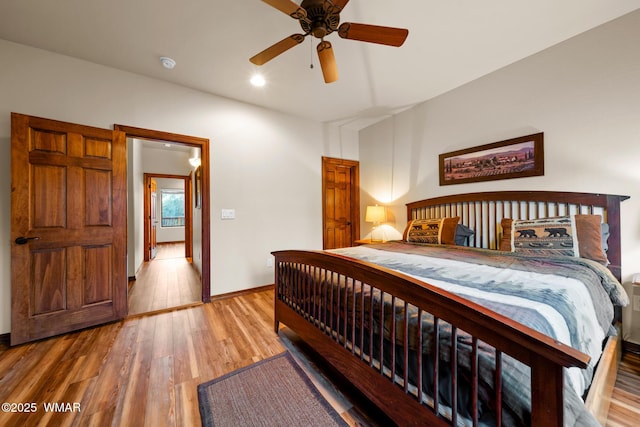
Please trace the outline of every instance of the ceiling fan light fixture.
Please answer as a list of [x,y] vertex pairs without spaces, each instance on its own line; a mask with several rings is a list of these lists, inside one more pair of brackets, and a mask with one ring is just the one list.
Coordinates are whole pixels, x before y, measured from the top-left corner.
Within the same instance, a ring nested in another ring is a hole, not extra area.
[[266,81],[263,76],[259,73],[256,73],[251,77],[250,82],[251,84],[256,87],[261,87],[265,86],[266,82]]

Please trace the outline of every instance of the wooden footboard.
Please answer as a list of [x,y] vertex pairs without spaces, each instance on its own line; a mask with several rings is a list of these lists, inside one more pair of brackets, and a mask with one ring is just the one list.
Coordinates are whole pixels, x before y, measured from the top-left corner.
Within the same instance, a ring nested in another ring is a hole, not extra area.
[[[460,416],[469,419],[476,426],[480,394],[486,381],[486,360],[481,357],[487,345],[495,349],[495,363],[491,391],[497,425],[502,425],[503,407],[503,361],[509,356],[531,367],[531,425],[563,426],[563,367],[586,367],[589,361],[588,356],[521,324],[455,295],[397,272],[365,262],[319,251],[279,251],[275,253],[275,331],[282,322],[296,332],[399,425],[457,425]],[[452,390],[447,405],[439,401],[440,370],[449,370]],[[462,386],[471,390],[470,414],[458,414],[458,388]],[[423,317],[428,317],[433,327],[433,343],[423,342]],[[450,334],[449,342],[457,344],[444,348],[440,341],[443,330]],[[410,350],[426,348],[432,346],[431,360],[423,360],[423,352]],[[458,336],[469,337],[469,345],[466,350],[459,347]],[[468,364],[468,372],[458,370],[463,358]],[[417,314],[417,326],[411,326],[409,317]],[[390,301],[391,315],[386,310],[385,301]],[[433,378],[432,383],[423,383],[423,378]],[[334,290],[334,283],[341,284]]]
[[621,357],[621,343],[618,336],[612,336],[608,340],[602,355],[598,363],[598,368],[594,377],[587,397],[585,403],[587,409],[591,412],[601,425],[606,425],[611,399],[617,376],[618,367]]

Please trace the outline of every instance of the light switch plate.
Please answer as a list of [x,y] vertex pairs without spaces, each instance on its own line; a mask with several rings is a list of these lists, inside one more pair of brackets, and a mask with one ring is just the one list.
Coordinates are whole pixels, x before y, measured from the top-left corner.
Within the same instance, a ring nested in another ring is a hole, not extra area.
[[235,209],[221,209],[221,219],[225,220],[234,219],[235,219]]

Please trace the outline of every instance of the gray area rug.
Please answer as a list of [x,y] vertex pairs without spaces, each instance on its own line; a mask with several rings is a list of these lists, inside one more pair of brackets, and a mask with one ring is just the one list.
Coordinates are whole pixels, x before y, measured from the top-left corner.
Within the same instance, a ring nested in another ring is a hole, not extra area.
[[199,409],[203,426],[347,426],[347,424],[323,397],[287,350],[280,354],[235,371],[198,386]]

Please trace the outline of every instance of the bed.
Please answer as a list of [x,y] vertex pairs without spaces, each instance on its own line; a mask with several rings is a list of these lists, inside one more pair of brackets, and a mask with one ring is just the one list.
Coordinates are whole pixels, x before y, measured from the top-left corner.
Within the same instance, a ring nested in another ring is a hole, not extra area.
[[[597,425],[606,415],[606,393],[615,378],[618,345],[614,326],[620,321],[620,305],[626,304],[626,295],[620,286],[620,204],[627,196],[561,192],[523,192],[514,191],[461,194],[430,199],[407,204],[408,226],[402,241],[330,251],[276,251],[275,255],[275,331],[281,322],[291,328],[399,425]],[[586,259],[589,250],[576,229],[586,230],[585,222],[597,228],[600,247],[592,252],[605,259]],[[531,294],[534,303],[523,302]]]

